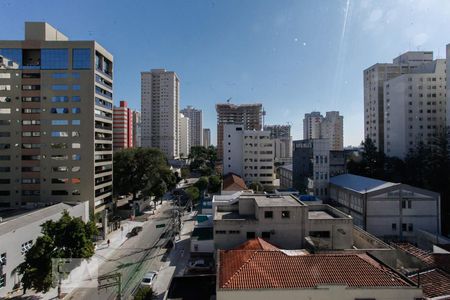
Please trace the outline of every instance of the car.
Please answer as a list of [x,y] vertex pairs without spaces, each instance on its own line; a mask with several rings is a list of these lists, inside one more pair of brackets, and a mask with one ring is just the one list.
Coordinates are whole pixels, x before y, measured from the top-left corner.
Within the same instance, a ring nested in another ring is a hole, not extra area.
[[143,228],[141,226],[137,226],[133,228],[132,229],[128,234],[127,233],[128,237],[130,237],[137,236],[139,232],[141,232]]
[[143,278],[141,282],[141,286],[145,286],[149,287],[153,285],[154,281],[155,281],[158,274],[159,273],[155,271],[151,271],[151,272],[146,273]]
[[189,271],[210,271],[212,268],[212,264],[204,259],[195,259],[197,260],[190,261],[187,266]]

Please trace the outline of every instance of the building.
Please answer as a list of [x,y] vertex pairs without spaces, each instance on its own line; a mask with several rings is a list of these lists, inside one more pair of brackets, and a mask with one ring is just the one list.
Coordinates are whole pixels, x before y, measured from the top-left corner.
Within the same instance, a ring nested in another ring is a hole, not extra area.
[[293,187],[304,193],[317,196],[321,198],[326,198],[328,194],[328,186],[330,171],[330,148],[328,139],[312,139],[310,140],[299,140],[293,142],[293,173],[292,175]]
[[216,300],[261,299],[284,299],[288,300],[307,299],[315,300],[332,299],[343,299],[347,300],[362,299],[372,299],[389,300],[393,299],[406,300],[420,299],[423,295],[422,288],[417,286],[413,281],[392,270],[368,254],[363,253],[321,254],[310,254],[302,250],[292,251],[280,249],[263,240],[251,240],[233,250],[219,250],[217,260],[217,279]]
[[133,143],[135,148],[141,147],[141,113],[138,111],[134,111],[132,112],[133,120]]
[[223,129],[224,130],[223,161],[223,174],[234,173],[242,177],[247,184],[258,182],[264,185],[272,185],[275,179],[274,166],[273,142],[270,138],[270,131],[247,130],[241,125],[234,125],[226,124]]
[[189,118],[184,115],[180,113],[179,123],[180,123],[180,157],[185,158],[189,156],[191,145],[191,140],[192,140],[190,136],[191,131],[190,130],[190,118]]
[[285,249],[301,249],[306,246],[319,244],[321,249],[350,249],[353,245],[353,238],[352,231],[353,225],[351,217],[328,205],[307,205],[291,195],[246,194],[242,191],[231,195],[214,195],[212,206],[214,218],[214,243],[216,249],[231,249],[243,243],[249,239],[259,237]]
[[333,204],[344,212],[352,216],[356,225],[376,236],[388,240],[408,240],[415,241],[416,232],[420,230],[429,232],[433,234],[440,234],[440,196],[438,193],[399,183],[395,183],[349,174],[344,174],[330,178],[330,199]]
[[205,147],[207,147],[211,146],[211,132],[209,128],[204,128],[203,131],[203,144],[201,144]]
[[270,136],[273,141],[274,145],[274,156],[275,162],[284,163],[292,163],[292,146],[291,125],[265,125],[264,130],[270,132]]
[[287,164],[289,165],[283,165],[278,168],[278,174],[280,181],[280,188],[292,188],[293,186],[293,165],[291,164]]
[[330,144],[330,150],[341,151],[343,150],[343,116],[339,116],[339,112],[335,111],[326,112],[325,118],[318,112],[313,112],[305,115],[303,122],[304,129],[304,134],[303,136],[304,140],[319,139],[328,139]]
[[202,146],[203,144],[203,136],[202,138],[203,133],[202,110],[196,109],[191,106],[188,106],[180,111],[185,117],[189,118],[190,122],[189,129],[190,141],[190,145],[191,147],[196,146]]
[[258,131],[262,129],[262,119],[263,111],[262,104],[259,103],[255,104],[244,104],[238,105],[228,103],[224,104],[216,104],[217,120],[217,150],[218,160],[222,160],[223,156],[223,151],[224,129],[225,124],[242,125],[244,130],[256,130]]
[[115,106],[113,112],[113,149],[116,150],[131,148],[134,146],[133,141],[133,112],[128,106],[127,101],[120,101],[120,106],[118,107]]
[[16,215],[9,217],[5,217],[0,224],[0,298],[4,299],[9,297],[13,291],[20,288],[20,276],[18,273],[18,267],[24,260],[25,253],[32,247],[36,240],[41,234],[41,225],[50,220],[57,221],[65,210],[73,217],[79,217],[86,223],[89,219],[89,202],[81,202],[83,203],[73,204],[60,203],[47,207],[31,211],[19,211]]
[[89,201],[91,213],[102,210],[112,202],[112,186],[113,92],[113,56],[95,41],[71,41],[63,34],[45,22],[26,22],[25,27],[25,41],[0,41],[0,56],[3,62],[0,66],[0,148],[2,162],[0,170],[0,209],[42,206],[62,202],[72,202]]
[[171,71],[167,71],[164,69],[153,69],[149,72],[141,72],[141,116],[142,126],[141,139],[142,147],[151,147],[160,149],[166,155],[168,159],[174,159],[178,158],[180,153],[179,132],[179,87],[180,83],[176,73]]
[[243,191],[252,192],[248,188],[243,179],[239,176],[233,173],[229,173],[223,176],[223,177],[221,193],[222,195],[233,194],[237,192]]
[[387,113],[385,109],[385,93],[384,89],[386,81],[390,80],[400,75],[412,73],[415,69],[421,65],[432,62],[433,58],[433,52],[427,51],[409,51],[395,58],[392,63],[378,63],[364,70],[363,74],[364,86],[364,136],[369,137],[373,140],[379,151],[385,152],[384,146],[385,144],[384,138],[386,133],[384,129],[385,122],[384,118]]
[[384,147],[386,155],[391,156],[395,156],[403,159],[409,152],[415,150],[419,144],[429,145],[433,144],[438,136],[446,130],[446,63],[445,59],[438,59],[422,65],[416,68],[407,74],[400,75],[384,83],[384,96],[383,98],[385,111],[384,120]]

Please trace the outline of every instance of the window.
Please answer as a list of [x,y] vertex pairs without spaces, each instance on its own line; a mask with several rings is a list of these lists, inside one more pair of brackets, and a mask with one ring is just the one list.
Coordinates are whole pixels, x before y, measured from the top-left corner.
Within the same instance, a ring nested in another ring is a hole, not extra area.
[[23,108],[22,111],[22,113],[27,114],[32,114],[39,113],[41,112],[40,108]]
[[0,132],[0,137],[10,137],[10,132]]
[[52,131],[51,134],[52,137],[68,137],[69,135],[67,131]]
[[0,184],[10,184],[11,180],[8,178],[6,179],[0,179]]
[[391,226],[393,231],[396,231],[397,229],[397,224],[396,223],[392,223],[392,225]]
[[41,49],[41,69],[67,69],[68,67],[68,49]]
[[0,91],[10,91],[11,89],[11,85],[0,85]]
[[80,108],[72,108],[72,114],[78,114],[82,111],[81,110]]
[[52,184],[63,184],[68,183],[68,178],[52,178],[51,181]]
[[54,96],[51,98],[51,102],[56,103],[64,102],[68,102],[68,99],[70,99],[66,96]]
[[22,102],[40,102],[40,97],[36,96],[31,96],[33,97],[22,97]]
[[79,166],[75,166],[71,168],[71,171],[75,173],[80,171],[81,167]]
[[81,148],[81,144],[79,143],[72,143],[72,149],[80,149]]
[[0,167],[0,173],[5,173],[10,172],[10,167]]
[[77,91],[81,89],[80,85],[74,85],[73,84],[72,89]]
[[[6,265],[6,252],[1,254],[0,255],[0,265]],[[0,286],[1,288],[1,284]]]
[[73,131],[72,133],[72,137],[80,137],[80,132],[78,131]]
[[78,161],[81,160],[81,155],[79,154],[73,154],[72,156],[72,160]]
[[38,184],[40,183],[40,179],[38,178],[22,178],[21,183],[26,184]]
[[31,249],[33,243],[31,239],[30,241],[27,242],[22,244],[21,247],[21,254],[24,255],[28,252],[29,249]]
[[52,120],[52,123],[50,124],[55,125],[68,125],[68,120]]
[[80,184],[81,181],[80,178],[72,178],[71,181],[72,184]]
[[40,78],[40,73],[22,73],[22,78],[31,78],[36,79]]
[[284,218],[290,218],[290,212],[288,211],[282,211],[281,215],[283,219]]
[[9,79],[11,78],[11,74],[9,73],[0,73],[0,79]]
[[91,50],[88,48],[76,48],[72,50],[72,68],[75,69],[90,69],[91,67]]
[[10,159],[10,155],[0,155],[0,161],[9,161]]
[[0,288],[2,288],[6,286],[6,273],[4,274],[0,274]]
[[273,218],[273,211],[266,211],[264,212],[264,216],[267,220],[267,218]]
[[77,189],[75,189],[72,191],[72,195],[80,195],[80,191]]
[[80,120],[72,120],[72,125],[80,125]]
[[11,113],[11,109],[9,108],[0,108],[0,114],[9,114]]
[[51,143],[51,145],[50,145],[52,149],[65,149],[67,148],[67,144],[65,143]]
[[402,231],[405,232],[412,232],[413,230],[413,224],[411,223],[403,223],[402,226]]
[[52,76],[52,78],[56,79],[60,79],[67,78],[68,76],[68,74],[66,73],[53,73]]
[[68,89],[68,85],[64,85],[58,84],[60,85],[52,85],[52,90],[57,91],[67,91]]
[[266,239],[270,239],[270,237],[271,233],[269,232],[262,232],[262,238]]
[[410,200],[402,200],[402,208],[404,209],[408,208],[408,209],[412,208],[412,201]]
[[55,166],[57,167],[53,167],[52,170],[54,172],[66,172],[68,171],[68,167],[66,166]]
[[216,229],[215,234],[226,234],[226,231],[224,230],[217,230]]
[[25,196],[39,196],[40,194],[40,190],[22,190],[22,195]]
[[255,232],[247,232],[246,237],[247,235],[247,239],[254,239],[256,237]]
[[0,103],[6,103],[11,102],[11,98],[9,97],[0,96]]
[[330,236],[330,232],[328,231],[310,231],[309,234],[309,236],[319,238],[329,238]]
[[22,167],[22,172],[40,172],[40,167]]
[[228,233],[231,234],[240,234],[240,231],[238,230],[229,230]]
[[79,96],[72,96],[72,102],[80,102],[81,101],[81,97]]
[[40,85],[22,85],[22,90],[27,90],[25,91],[32,90],[40,90]]
[[3,48],[5,49],[0,49],[0,55],[4,57],[8,60],[8,67],[16,68],[20,68],[22,64],[22,49],[14,48]]
[[69,194],[68,191],[64,190],[52,190],[51,193],[52,196],[64,196]]
[[60,160],[58,161],[64,160],[68,160],[68,155],[63,155],[60,154],[56,155],[51,155],[51,159],[54,160]]
[[67,114],[69,111],[69,109],[67,108],[51,108],[51,113],[56,114]]

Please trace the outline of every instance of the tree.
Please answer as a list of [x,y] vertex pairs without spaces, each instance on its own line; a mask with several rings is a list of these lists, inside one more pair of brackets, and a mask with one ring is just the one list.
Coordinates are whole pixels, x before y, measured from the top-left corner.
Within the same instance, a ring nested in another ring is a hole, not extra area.
[[217,152],[215,147],[211,146],[207,148],[200,146],[191,147],[191,151],[189,155],[190,163],[190,169],[191,171],[200,173],[203,176],[208,176],[214,173],[215,163],[217,159]]
[[200,192],[198,188],[194,186],[188,187],[185,191],[189,197],[191,201],[195,202],[199,199],[200,195]]
[[261,183],[257,182],[252,182],[249,187],[251,189],[256,192],[262,192],[264,189],[263,185]]
[[67,211],[64,211],[60,219],[56,221],[50,220],[41,225],[42,229],[42,236],[38,237],[35,243],[25,255],[25,261],[19,265],[19,272],[22,276],[22,284],[25,292],[29,289],[33,289],[37,292],[46,292],[51,288],[56,286],[56,282],[52,275],[52,259],[63,258],[91,258],[94,252],[93,236],[97,234],[97,228],[93,222],[84,223],[80,218],[70,216]]
[[213,175],[209,177],[208,182],[209,180],[208,192],[212,193],[216,193],[220,192],[221,188],[222,182],[219,176],[215,175]]
[[209,182],[208,181],[208,177],[202,176],[204,177],[200,177],[196,183],[194,183],[194,186],[198,188],[200,192],[202,192],[206,190],[208,186]]
[[142,287],[140,288],[139,288],[134,297],[134,300],[152,300],[157,299],[157,295],[156,294],[151,287]]
[[181,178],[186,179],[190,176],[190,172],[188,167],[182,167],[181,170]]

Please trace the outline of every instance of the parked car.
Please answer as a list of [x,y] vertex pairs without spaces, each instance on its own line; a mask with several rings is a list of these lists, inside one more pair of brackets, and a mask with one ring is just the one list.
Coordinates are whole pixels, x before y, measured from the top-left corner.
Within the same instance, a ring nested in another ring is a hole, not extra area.
[[139,232],[141,232],[143,228],[141,226],[137,226],[133,228],[132,229],[128,234],[128,238],[129,237],[137,236]]
[[207,261],[204,259],[197,259],[189,262],[187,267],[189,271],[193,272],[196,271],[211,271],[213,266],[212,267],[212,263]]
[[153,283],[156,279],[158,272],[154,271],[153,271],[146,273],[143,278],[141,282],[141,286],[145,286],[150,287],[154,284]]

